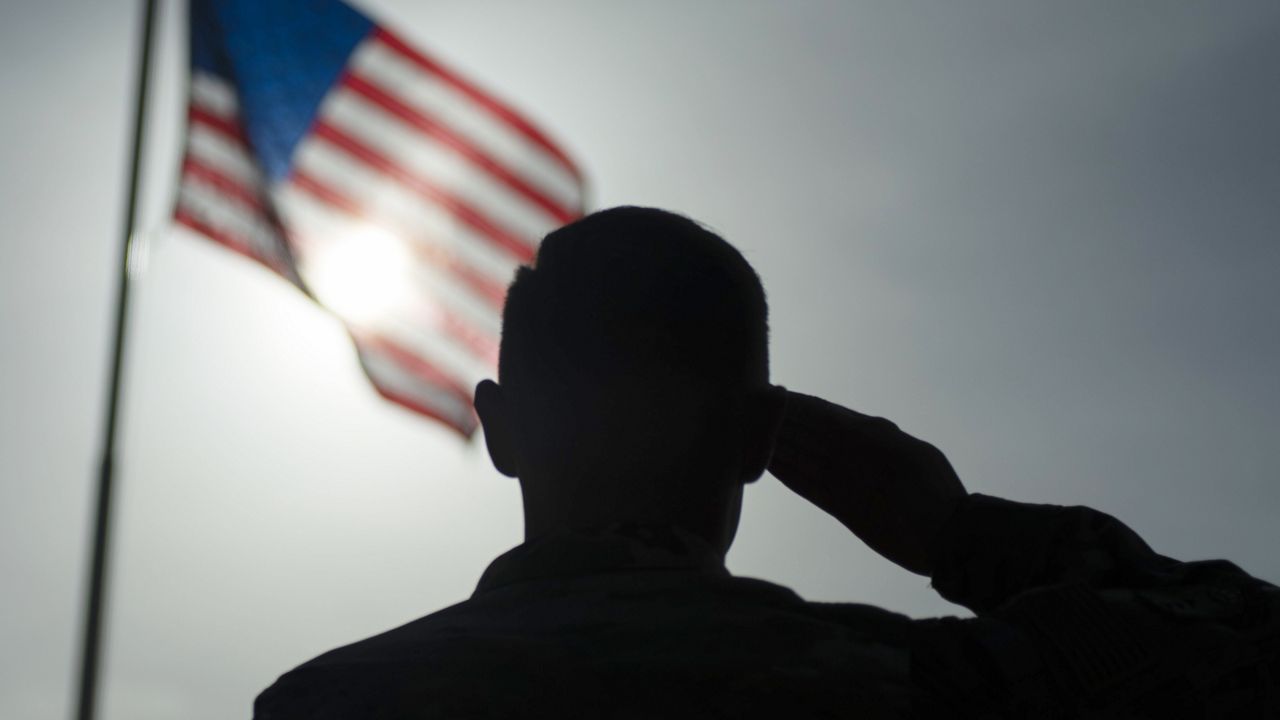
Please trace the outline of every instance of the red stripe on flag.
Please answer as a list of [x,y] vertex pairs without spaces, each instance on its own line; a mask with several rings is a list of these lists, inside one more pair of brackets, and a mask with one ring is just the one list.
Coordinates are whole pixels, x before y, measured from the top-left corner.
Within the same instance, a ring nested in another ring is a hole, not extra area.
[[175,212],[174,220],[228,248],[234,251],[259,262],[275,272],[288,279],[293,277],[292,272],[279,261],[273,258],[263,255],[247,241],[233,234],[209,225],[186,209],[180,206]]
[[413,327],[430,331],[433,335],[452,340],[464,353],[488,366],[496,366],[498,357],[498,341],[494,336],[463,317],[446,303],[437,293],[430,293],[423,301],[411,309],[406,318]]
[[[446,270],[496,310],[501,311],[506,295],[506,287],[490,279],[450,253],[426,241],[411,241],[410,246],[415,254],[423,261]],[[317,200],[351,216],[385,227],[395,235],[412,238],[414,233],[402,232],[366,211],[352,198],[305,172],[295,168],[290,178],[293,186],[309,194]]]
[[571,222],[577,215],[517,176],[492,157],[465,138],[450,130],[425,114],[396,98],[370,80],[351,73],[343,79],[343,85],[382,108],[416,130],[442,143],[492,175],[508,187],[545,211],[561,224]]
[[487,110],[554,157],[581,183],[581,174],[575,164],[553,143],[541,132],[509,107],[462,78],[436,61],[426,56],[383,28],[377,28],[372,36],[387,47],[427,72],[434,75]]
[[368,216],[361,206],[350,197],[295,166],[288,180],[295,186],[311,195],[322,202],[350,215],[362,218]]
[[492,309],[500,313],[504,306],[507,289],[505,285],[494,281],[446,252],[431,248],[425,247],[423,243],[415,242],[414,247],[419,253],[441,256],[440,261],[449,271],[478,296]]
[[243,146],[248,147],[247,137],[239,123],[216,115],[195,105],[190,105],[188,111],[189,122],[193,124],[199,124],[214,130]]
[[357,345],[361,350],[385,355],[403,369],[418,378],[448,393],[468,407],[472,405],[472,396],[470,390],[459,385],[456,379],[444,372],[404,345],[384,335],[364,333],[352,330],[352,335]]
[[211,186],[223,195],[231,198],[258,214],[263,216],[264,221],[270,222],[264,204],[256,192],[217,170],[188,155],[184,160],[182,168],[183,175],[197,178],[205,184]]
[[470,422],[465,425],[459,423],[456,418],[449,417],[437,409],[428,406],[414,398],[383,386],[370,374],[366,370],[366,374],[377,393],[385,399],[400,405],[413,412],[421,414],[442,423],[467,438],[473,435],[478,426],[473,413],[470,417]]
[[[507,292],[507,285],[494,281],[453,256],[446,256],[445,261],[449,270],[461,281],[487,303],[494,310],[500,313],[503,308]],[[421,247],[421,243],[415,243],[415,247]]]
[[489,365],[496,366],[498,358],[498,343],[490,334],[476,328],[453,311],[438,302],[433,310],[437,317],[443,334],[454,339],[460,343],[477,359]]
[[323,120],[318,120],[311,131],[313,135],[328,142],[370,167],[395,180],[428,200],[443,206],[465,223],[492,241],[500,248],[510,253],[521,262],[531,262],[535,252],[532,246],[499,226],[473,207],[430,182],[409,172],[385,156]]

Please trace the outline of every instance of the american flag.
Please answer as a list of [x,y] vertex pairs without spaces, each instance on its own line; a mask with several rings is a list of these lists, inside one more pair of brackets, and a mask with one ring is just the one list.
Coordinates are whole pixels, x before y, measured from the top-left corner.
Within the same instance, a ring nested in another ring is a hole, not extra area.
[[507,285],[517,266],[531,260],[541,236],[583,214],[585,191],[581,172],[556,144],[508,105],[339,0],[192,0],[190,4],[191,58],[188,128],[175,214],[176,222],[262,263],[301,288],[347,324],[366,374],[381,395],[469,436],[477,429],[470,389],[496,366],[501,311]]

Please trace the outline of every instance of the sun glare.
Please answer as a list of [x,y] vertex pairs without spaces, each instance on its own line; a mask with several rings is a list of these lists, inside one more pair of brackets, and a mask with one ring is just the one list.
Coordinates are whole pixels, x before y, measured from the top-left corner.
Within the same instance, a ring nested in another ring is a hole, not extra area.
[[349,323],[357,325],[374,325],[409,305],[412,299],[413,289],[411,274],[412,258],[403,240],[377,225],[366,224],[354,228],[313,247],[304,262],[306,282],[320,303]]

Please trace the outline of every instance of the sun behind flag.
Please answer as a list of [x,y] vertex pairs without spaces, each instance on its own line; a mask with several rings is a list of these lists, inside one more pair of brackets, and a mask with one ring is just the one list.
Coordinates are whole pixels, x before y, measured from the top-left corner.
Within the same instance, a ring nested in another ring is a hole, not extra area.
[[502,304],[514,268],[531,259],[543,234],[582,215],[585,195],[581,173],[563,151],[515,111],[339,0],[191,0],[191,69],[187,142],[175,212],[176,222],[261,262],[298,286],[347,324],[368,377],[381,395],[470,436],[477,427],[470,394],[477,380],[495,370]]

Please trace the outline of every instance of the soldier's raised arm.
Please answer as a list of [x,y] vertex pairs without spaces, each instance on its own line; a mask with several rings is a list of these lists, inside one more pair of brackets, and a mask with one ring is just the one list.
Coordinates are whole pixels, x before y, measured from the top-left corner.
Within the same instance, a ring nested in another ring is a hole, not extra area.
[[770,469],[782,482],[835,517],[880,554],[912,572],[928,575],[942,596],[972,610],[978,617],[917,620],[912,645],[912,680],[917,717],[1280,717],[1280,590],[1224,560],[1181,562],[1155,553],[1135,532],[1113,517],[1089,508],[1025,504],[967,492],[940,450],[899,430],[894,424],[809,396],[788,392],[787,406]]

